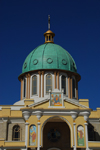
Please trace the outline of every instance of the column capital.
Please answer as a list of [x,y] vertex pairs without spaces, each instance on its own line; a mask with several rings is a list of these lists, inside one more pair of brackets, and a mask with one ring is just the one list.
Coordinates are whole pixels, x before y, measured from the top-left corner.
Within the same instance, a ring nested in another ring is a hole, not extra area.
[[38,71],[39,75],[41,75],[41,71]]
[[44,75],[44,71],[42,71],[42,75]]
[[26,74],[26,79],[28,76],[28,74]]
[[22,113],[24,117],[25,120],[28,120],[30,116],[30,112],[28,111],[23,111]]
[[82,113],[80,114],[84,116],[84,120],[87,121],[89,117],[90,113],[91,112],[85,111],[84,112],[80,112]]
[[74,123],[73,121],[73,125],[76,125],[75,121]]
[[38,122],[37,121],[37,125],[40,125],[42,123]]
[[39,121],[42,115],[42,112],[40,111],[35,111],[35,112],[37,116],[37,118]]
[[29,72],[27,76],[30,77],[31,76]]
[[29,125],[28,121],[27,123],[26,121],[25,125]]
[[70,113],[74,121],[77,117],[78,113],[74,111],[71,111]]

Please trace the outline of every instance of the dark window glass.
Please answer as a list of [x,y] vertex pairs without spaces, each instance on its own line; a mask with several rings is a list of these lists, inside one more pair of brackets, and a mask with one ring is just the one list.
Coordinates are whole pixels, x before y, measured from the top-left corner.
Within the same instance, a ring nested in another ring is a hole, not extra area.
[[32,95],[38,94],[37,93],[37,76],[36,75],[32,77]]
[[49,37],[49,42],[50,40],[50,35]]
[[88,126],[88,135],[89,141],[95,141],[94,134],[95,136],[94,128],[90,123]]
[[24,79],[24,92],[23,96],[26,97],[26,79]]
[[75,80],[76,79],[72,78],[72,90],[73,96],[75,99]]
[[62,89],[64,89],[64,94],[66,94],[66,78],[63,74],[62,77]]
[[16,124],[13,128],[12,140],[15,141],[19,141],[20,139],[20,127],[17,125]]
[[50,91],[48,90],[52,90],[52,75],[48,74],[46,77],[46,93],[47,93]]

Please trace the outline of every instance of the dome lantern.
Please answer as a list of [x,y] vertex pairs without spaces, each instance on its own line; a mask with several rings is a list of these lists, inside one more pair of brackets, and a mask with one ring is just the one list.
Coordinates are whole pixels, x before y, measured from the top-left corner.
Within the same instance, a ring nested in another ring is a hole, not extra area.
[[50,15],[48,15],[48,31],[44,33],[45,39],[45,43],[54,43],[54,39],[53,39],[55,35],[50,29]]

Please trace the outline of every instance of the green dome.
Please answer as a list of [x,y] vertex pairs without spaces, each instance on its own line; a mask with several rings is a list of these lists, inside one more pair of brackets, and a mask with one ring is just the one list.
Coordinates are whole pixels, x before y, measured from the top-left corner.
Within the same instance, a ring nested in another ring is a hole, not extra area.
[[77,70],[76,65],[74,60],[70,54],[64,49],[60,46],[56,44],[50,43],[46,43],[44,44],[39,46],[32,51],[26,58],[23,64],[22,70],[22,74],[23,73],[35,70],[48,69],[56,69],[65,70],[73,72],[75,72],[76,74]]

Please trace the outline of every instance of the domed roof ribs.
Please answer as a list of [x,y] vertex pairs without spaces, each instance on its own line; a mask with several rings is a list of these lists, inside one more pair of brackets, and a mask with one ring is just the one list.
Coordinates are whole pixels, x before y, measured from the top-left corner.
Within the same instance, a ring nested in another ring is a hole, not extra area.
[[57,66],[59,69],[59,62],[58,57],[57,48],[56,50],[54,46],[53,46],[55,51],[57,55]]
[[42,56],[42,70],[43,68],[43,64],[44,56],[44,52],[47,45],[48,44],[45,44]]
[[39,46],[35,48],[32,53],[30,58],[29,65],[29,72],[31,68],[30,69],[31,59],[36,50]]

